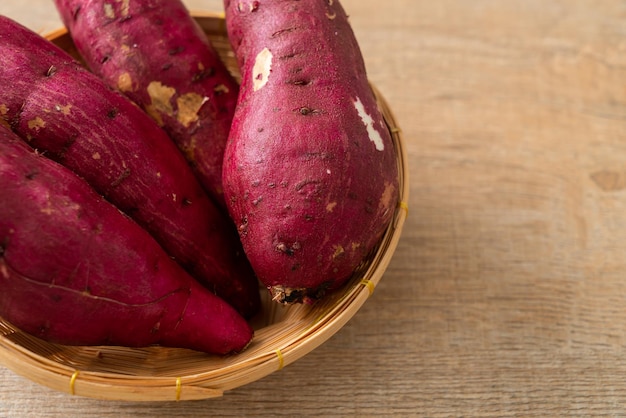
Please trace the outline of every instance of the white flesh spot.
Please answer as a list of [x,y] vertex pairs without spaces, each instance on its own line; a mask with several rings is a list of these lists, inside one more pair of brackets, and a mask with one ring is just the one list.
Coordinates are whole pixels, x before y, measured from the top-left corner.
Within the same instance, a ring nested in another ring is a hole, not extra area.
[[44,128],[46,125],[46,123],[41,117],[37,116],[36,118],[28,121],[28,128],[32,130],[37,130],[37,132],[40,128]]
[[122,12],[122,16],[126,17],[127,16],[129,15],[130,0],[117,0],[117,2],[122,2],[122,8],[121,6]]
[[104,5],[104,9],[105,15],[107,18],[111,19],[115,18],[115,12],[113,8],[113,5],[109,3],[105,3]]
[[252,75],[253,79],[253,90],[257,91],[263,87],[267,83],[271,69],[273,56],[271,52],[268,48],[264,48],[256,57],[255,63],[253,69]]
[[185,128],[189,127],[191,123],[198,121],[199,117],[198,113],[202,107],[210,98],[205,97],[193,92],[189,92],[180,96],[176,99],[178,110],[177,119]]
[[371,116],[367,113],[363,104],[358,96],[354,104],[357,111],[366,128],[369,138],[375,145],[375,146],[378,151],[384,151],[384,146],[382,137],[379,132],[375,129],[374,125],[374,121]]

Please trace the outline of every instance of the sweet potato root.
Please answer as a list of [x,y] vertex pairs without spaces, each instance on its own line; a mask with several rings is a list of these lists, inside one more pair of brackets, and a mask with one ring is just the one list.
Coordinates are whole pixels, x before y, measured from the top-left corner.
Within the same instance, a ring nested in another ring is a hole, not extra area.
[[229,218],[209,198],[195,177],[179,150],[163,130],[144,112],[125,97],[109,88],[105,83],[47,40],[7,18],[0,17],[0,79],[4,85],[0,92],[0,119],[34,148],[77,173],[101,194],[152,234],[167,252],[199,280],[238,309],[245,317],[254,314],[260,307],[257,280],[243,253],[236,231]]
[[246,252],[259,278],[269,289],[276,301],[287,303],[314,300],[345,282],[373,248],[390,222],[398,201],[398,172],[394,146],[367,79],[363,58],[345,13],[338,1],[328,0],[225,0],[227,31],[242,72],[239,100],[226,149],[223,176],[226,201],[232,217],[236,223]]
[[204,33],[180,0],[135,0],[128,2],[104,0],[55,0],[56,6],[79,52],[91,70],[102,77],[109,85],[120,90],[149,113],[163,127],[182,150],[206,190],[224,207],[221,173],[224,150],[238,94],[238,85],[225,67]]
[[118,345],[137,347],[155,344],[193,349],[215,354],[224,354],[243,350],[252,338],[252,329],[232,307],[200,285],[172,260],[146,231],[95,192],[85,181],[61,165],[36,153],[4,126],[0,126],[0,289],[0,316],[22,330],[47,341],[71,345]]

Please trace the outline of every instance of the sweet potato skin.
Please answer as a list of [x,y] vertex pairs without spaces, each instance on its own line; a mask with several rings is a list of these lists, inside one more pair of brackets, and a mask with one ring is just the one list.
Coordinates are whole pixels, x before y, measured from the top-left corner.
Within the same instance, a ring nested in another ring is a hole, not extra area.
[[159,344],[166,346],[188,348],[215,354],[224,354],[243,350],[252,338],[253,331],[247,323],[232,307],[200,285],[169,257],[149,234],[99,195],[83,180],[66,168],[35,152],[4,126],[0,126],[0,289],[0,316],[26,332],[50,342],[72,345],[118,345],[137,347]]
[[246,252],[259,278],[269,289],[277,301],[288,303],[314,300],[345,282],[373,248],[390,222],[398,201],[398,171],[393,143],[369,85],[362,56],[346,15],[338,1],[224,0],[228,34],[242,72],[239,100],[226,149],[223,176],[226,200],[232,217],[237,225]]
[[223,154],[238,95],[238,85],[226,68],[206,36],[180,0],[135,0],[128,2],[115,2],[104,0],[55,0],[56,7],[78,50],[90,69],[100,76],[111,86],[121,91],[151,115],[168,133],[184,153],[202,184],[223,208],[222,168]]
[[0,17],[0,79],[4,83],[0,93],[0,119],[33,147],[82,176],[95,189],[151,233],[166,250],[197,279],[234,306],[247,317],[254,315],[260,308],[257,280],[244,254],[235,229],[226,215],[209,199],[176,146],[161,128],[139,108],[84,68],[67,54],[40,36],[7,18]]

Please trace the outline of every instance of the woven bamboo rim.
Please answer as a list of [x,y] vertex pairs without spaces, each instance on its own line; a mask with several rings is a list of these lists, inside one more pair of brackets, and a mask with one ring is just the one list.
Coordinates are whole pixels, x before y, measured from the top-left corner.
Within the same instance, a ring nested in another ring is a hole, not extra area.
[[[378,90],[372,86],[392,136],[397,153],[400,184],[400,199],[393,219],[377,248],[369,259],[363,263],[346,286],[313,306],[303,305],[283,306],[271,301],[266,289],[260,289],[263,299],[263,312],[254,320],[255,336],[249,347],[242,353],[226,357],[211,356],[190,350],[159,347],[139,348],[66,346],[48,343],[24,333],[0,318],[0,362],[16,373],[34,382],[58,391],[95,399],[133,401],[171,401],[204,399],[221,396],[224,392],[253,382],[283,368],[310,352],[327,340],[349,321],[374,291],[390,261],[397,246],[408,211],[408,169],[406,152],[401,132],[387,103]],[[201,12],[193,14],[211,40],[233,74],[238,77],[237,66],[227,38],[223,14]],[[59,29],[46,37],[76,56],[75,48],[65,29]]]

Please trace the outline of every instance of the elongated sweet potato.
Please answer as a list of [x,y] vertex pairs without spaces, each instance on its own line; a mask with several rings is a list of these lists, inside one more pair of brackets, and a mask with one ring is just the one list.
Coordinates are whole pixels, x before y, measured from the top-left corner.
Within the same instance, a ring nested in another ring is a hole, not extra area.
[[226,149],[223,176],[226,200],[232,217],[236,223],[246,252],[259,278],[269,289],[277,301],[286,303],[314,300],[345,282],[373,248],[390,222],[398,201],[398,175],[395,151],[387,128],[369,85],[361,53],[344,11],[337,0],[225,0],[227,30],[242,72],[239,100]]
[[48,341],[71,345],[120,345],[134,347],[156,344],[193,349],[218,354],[241,351],[250,341],[253,331],[244,319],[232,307],[200,285],[169,257],[149,234],[99,195],[82,179],[63,166],[36,153],[4,126],[0,126],[0,316],[24,331]]
[[9,19],[0,16],[0,81],[3,86],[0,90],[0,117],[20,136],[45,155],[66,166],[85,179],[93,187],[152,234],[168,253],[197,278],[247,316],[254,314],[260,307],[257,280],[244,254],[235,229],[230,220],[209,198],[195,177],[179,150],[163,130],[143,111],[122,95],[112,90],[100,79],[81,66],[66,53],[38,35]]
[[144,0],[122,1],[98,0],[55,0],[56,6],[78,50],[91,70],[102,77],[110,85],[120,90],[149,113],[164,128],[183,151],[202,184],[223,208],[222,168],[223,154],[238,94],[238,85],[225,67],[204,33],[180,0]]

